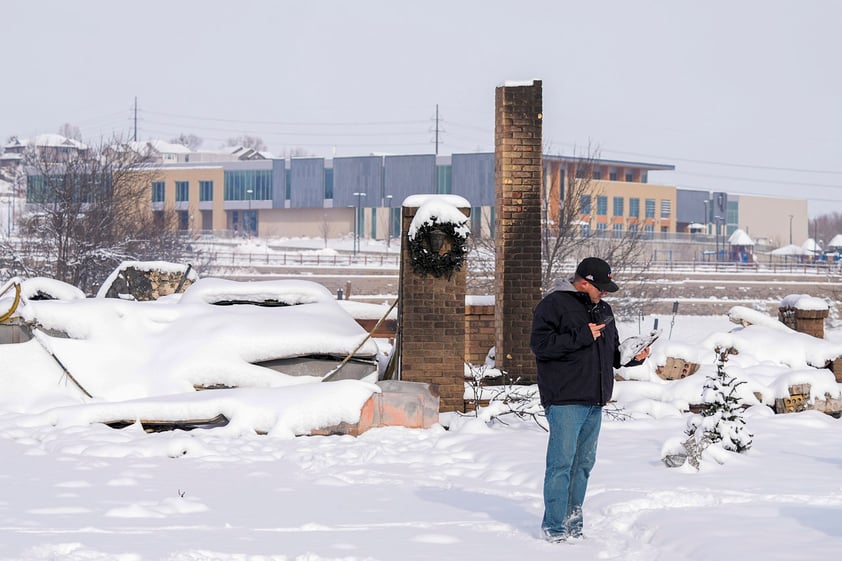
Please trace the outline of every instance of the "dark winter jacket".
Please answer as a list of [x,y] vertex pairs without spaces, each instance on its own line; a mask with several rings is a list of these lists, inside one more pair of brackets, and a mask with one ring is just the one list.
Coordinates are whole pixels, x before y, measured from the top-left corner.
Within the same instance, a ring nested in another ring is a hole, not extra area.
[[530,344],[537,361],[537,379],[542,405],[582,404],[602,406],[611,398],[614,380],[614,368],[620,368],[619,336],[615,321],[609,320],[600,337],[595,341],[588,323],[603,323],[614,314],[606,301],[594,305],[587,294],[578,292],[568,280],[559,285],[558,289],[544,297],[535,309],[533,320]]

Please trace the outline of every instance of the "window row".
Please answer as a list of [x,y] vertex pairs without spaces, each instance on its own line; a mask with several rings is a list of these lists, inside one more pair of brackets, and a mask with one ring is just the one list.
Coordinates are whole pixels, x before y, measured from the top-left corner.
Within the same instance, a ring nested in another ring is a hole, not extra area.
[[[601,180],[605,178],[604,169],[586,165],[584,166],[577,166],[575,170],[575,179],[586,179]],[[622,173],[623,182],[635,182],[634,171],[627,169],[607,168],[607,179],[611,181],[619,181]],[[648,183],[648,174],[647,170],[640,170],[640,182],[644,183]]]
[[[625,211],[626,201],[626,197],[613,197],[612,204],[612,216],[619,217],[627,216],[630,217],[640,218],[640,198],[628,198],[628,215]],[[580,214],[588,215],[592,214],[592,195],[581,195],[580,198],[579,210]],[[608,216],[608,196],[596,196],[596,215],[601,216]],[[644,218],[655,218],[656,214],[656,199],[644,199]],[[662,199],[660,202],[660,218],[666,219],[670,218],[671,214],[672,201],[668,199]]]
[[[231,172],[225,172],[225,179],[224,200],[271,200],[273,191],[272,187],[271,174],[269,170],[257,170],[259,171]],[[198,180],[200,202],[206,202],[213,201],[214,193],[214,182],[210,180]],[[175,202],[189,202],[189,181],[175,181]],[[159,203],[165,201],[165,181],[153,181],[152,186],[152,202]]]
[[[581,224],[579,231],[581,237],[590,237],[592,234],[598,237],[607,237],[610,233],[611,237],[618,238],[624,237],[627,233],[636,233],[641,231],[637,224],[632,224],[626,227],[622,224],[613,224],[609,231],[608,224],[604,223],[596,223],[596,232],[592,232],[592,228],[590,224]],[[655,232],[653,224],[643,225],[642,231],[647,234]]]

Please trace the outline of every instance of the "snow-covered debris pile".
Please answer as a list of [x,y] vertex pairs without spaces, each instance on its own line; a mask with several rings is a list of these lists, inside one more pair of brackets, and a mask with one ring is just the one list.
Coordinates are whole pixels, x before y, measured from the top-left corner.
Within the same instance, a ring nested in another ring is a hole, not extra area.
[[[279,387],[321,381],[321,377],[298,376],[254,364],[261,362],[310,356],[343,358],[351,353],[372,359],[380,353],[375,341],[343,310],[325,287],[308,281],[270,281],[243,283],[218,279],[200,279],[181,296],[152,302],[137,302],[100,298],[30,301],[21,306],[21,314],[50,333],[63,333],[66,337],[45,337],[50,352],[35,341],[14,345],[0,345],[0,357],[6,386],[32,387],[33,394],[45,385],[56,384],[65,377],[63,369],[49,354],[53,354],[87,391],[98,400],[115,401],[194,392],[196,387]],[[60,391],[50,391],[43,395],[58,399],[58,403],[78,402],[80,394],[73,386],[62,386]],[[5,392],[0,399],[0,409],[21,410],[16,392]],[[269,305],[234,305],[245,302]]]
[[[772,318],[745,308],[734,308],[728,318],[746,320],[749,325],[711,334],[698,345],[690,345],[680,342],[659,340],[652,347],[652,355],[643,365],[621,369],[620,374],[626,381],[615,384],[614,398],[632,412],[654,416],[678,416],[700,402],[706,378],[715,374],[716,348],[728,349],[730,353],[728,372],[741,382],[737,391],[741,400],[748,405],[761,404],[774,407],[776,399],[789,398],[792,385],[810,384],[809,401],[840,398],[842,387],[829,367],[835,359],[842,356],[842,344],[817,338],[793,331]],[[657,374],[657,369],[667,363],[668,357],[675,357],[701,366],[695,374],[676,380],[664,381]]]

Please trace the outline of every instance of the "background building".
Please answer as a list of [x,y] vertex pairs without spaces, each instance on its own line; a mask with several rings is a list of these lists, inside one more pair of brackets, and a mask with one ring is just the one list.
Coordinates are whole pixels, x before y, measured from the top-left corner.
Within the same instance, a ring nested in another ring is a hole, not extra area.
[[[383,155],[326,158],[316,157],[272,158],[269,154],[237,146],[217,152],[194,152],[180,145],[156,141],[133,143],[134,148],[155,158],[158,163],[150,187],[151,212],[175,211],[180,230],[225,236],[298,237],[338,237],[349,235],[384,240],[398,235],[401,205],[406,196],[425,193],[461,195],[471,203],[471,228],[475,235],[494,237],[494,153]],[[543,155],[544,187],[548,223],[561,219],[565,193],[576,193],[580,234],[613,236],[626,231],[643,231],[655,239],[683,241],[726,238],[738,228],[768,247],[804,243],[809,236],[807,200],[731,194],[701,190],[688,190],[650,181],[650,174],[675,169],[672,165],[551,155]],[[4,147],[2,164],[7,175],[19,166],[28,145],[60,162],[68,151],[85,150],[84,144],[56,135],[42,135],[30,141],[13,140]]]

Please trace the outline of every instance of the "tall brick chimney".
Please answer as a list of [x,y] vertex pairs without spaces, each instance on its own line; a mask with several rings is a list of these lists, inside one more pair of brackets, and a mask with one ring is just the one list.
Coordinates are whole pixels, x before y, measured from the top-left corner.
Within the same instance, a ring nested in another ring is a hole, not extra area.
[[495,236],[496,258],[495,301],[496,366],[525,383],[534,383],[537,377],[534,357],[529,347],[529,340],[533,310],[542,296],[541,261],[542,107],[542,84],[539,79],[529,84],[507,84],[496,88],[495,113]]

